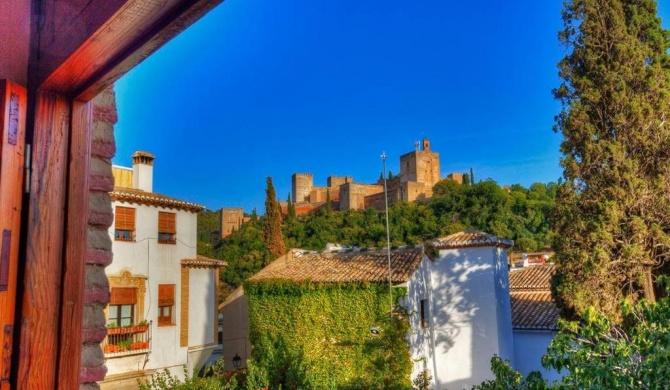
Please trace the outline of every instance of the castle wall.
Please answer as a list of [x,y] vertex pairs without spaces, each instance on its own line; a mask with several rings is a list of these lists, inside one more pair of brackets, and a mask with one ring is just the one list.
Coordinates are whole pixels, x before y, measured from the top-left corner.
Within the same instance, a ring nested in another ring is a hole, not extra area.
[[301,202],[310,202],[310,194],[313,188],[313,175],[308,173],[296,173],[292,175],[292,199],[294,203]]
[[[332,188],[338,188],[342,185],[346,183],[353,183],[353,177],[351,176],[329,176],[327,179],[327,187]],[[332,197],[332,192],[331,195]]]
[[464,173],[451,173],[447,175],[447,179],[453,180],[459,183],[459,184],[463,184]]
[[242,208],[222,208],[220,211],[220,215],[221,237],[226,237],[231,234],[233,230],[239,230],[241,225],[244,221],[244,216]]
[[440,173],[440,169],[439,154],[437,153],[426,151],[414,151],[400,156],[401,180],[403,182],[407,182],[411,181],[429,184],[431,187],[441,180]]
[[365,196],[383,192],[383,186],[370,184],[346,183],[340,187],[340,210],[359,209],[365,209]]

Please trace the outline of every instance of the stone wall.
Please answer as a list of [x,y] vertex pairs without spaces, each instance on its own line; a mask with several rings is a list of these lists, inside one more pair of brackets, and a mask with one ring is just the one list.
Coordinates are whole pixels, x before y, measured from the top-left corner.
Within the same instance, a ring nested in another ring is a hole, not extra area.
[[292,175],[292,200],[294,203],[303,202],[309,202],[309,198],[313,185],[313,175],[309,173],[296,173]]
[[343,211],[351,209],[365,209],[365,196],[383,192],[383,186],[370,184],[346,183],[340,187],[339,209]]
[[244,220],[244,214],[242,208],[222,208],[220,211],[220,225],[221,237],[226,237],[231,234],[233,230],[239,230],[241,225]]
[[83,339],[80,384],[82,389],[98,389],[96,382],[104,379],[107,369],[104,364],[104,356],[99,344],[106,336],[105,319],[104,310],[109,301],[109,285],[104,269],[112,260],[111,239],[107,230],[113,223],[113,214],[109,192],[113,190],[114,180],[112,173],[111,159],[115,154],[116,150],[113,127],[117,120],[116,104],[114,92],[111,88],[103,92],[92,101],[93,117],[91,147],[89,215],[89,222],[87,242],[88,246],[86,261],[83,331]]

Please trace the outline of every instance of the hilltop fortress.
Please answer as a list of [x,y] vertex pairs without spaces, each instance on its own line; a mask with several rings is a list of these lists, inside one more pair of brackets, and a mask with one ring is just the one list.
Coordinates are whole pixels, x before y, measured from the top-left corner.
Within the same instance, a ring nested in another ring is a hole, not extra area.
[[[372,208],[383,210],[385,206],[384,199],[384,185],[382,177],[374,184],[355,183],[352,176],[328,176],[326,187],[313,186],[313,173],[294,173],[292,177],[292,198],[297,214],[306,214],[324,207],[329,195],[333,210],[343,210]],[[417,149],[413,151],[400,156],[400,174],[387,181],[389,205],[401,200],[412,202],[432,198],[432,187],[441,180],[439,153],[431,151],[430,139],[424,138]],[[452,174],[448,177],[462,182],[462,174]],[[287,203],[281,203],[283,213],[287,211]]]

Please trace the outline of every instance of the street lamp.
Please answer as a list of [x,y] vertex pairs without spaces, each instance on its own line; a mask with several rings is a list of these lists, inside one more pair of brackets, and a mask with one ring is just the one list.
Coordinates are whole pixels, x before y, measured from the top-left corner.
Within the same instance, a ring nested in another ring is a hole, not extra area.
[[240,356],[236,353],[237,354],[233,357],[232,362],[235,369],[239,369],[241,365],[241,360],[242,360]]

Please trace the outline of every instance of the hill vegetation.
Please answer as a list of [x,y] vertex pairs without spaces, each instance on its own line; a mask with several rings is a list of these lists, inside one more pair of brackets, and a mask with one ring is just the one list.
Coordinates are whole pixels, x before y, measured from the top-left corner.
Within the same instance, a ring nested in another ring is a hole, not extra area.
[[[389,207],[391,245],[396,246],[407,244],[421,244],[435,238],[471,228],[477,229],[515,240],[514,250],[525,252],[535,251],[549,246],[552,240],[549,219],[550,213],[554,210],[557,185],[553,183],[536,183],[527,188],[517,184],[504,189],[490,179],[471,185],[462,185],[452,180],[443,180],[434,187],[434,195],[430,200],[420,203],[399,202]],[[323,212],[312,215],[294,216],[283,216],[282,231],[286,248],[300,248],[322,251],[327,243],[366,247],[381,247],[386,245],[385,215],[373,209],[338,212]],[[250,222],[220,241],[213,247],[209,246],[209,229],[216,212],[204,210],[198,220],[199,253],[227,261],[229,266],[222,271],[221,280],[231,288],[235,288],[262,268],[265,263],[274,260],[263,241],[264,218],[253,214]]]

